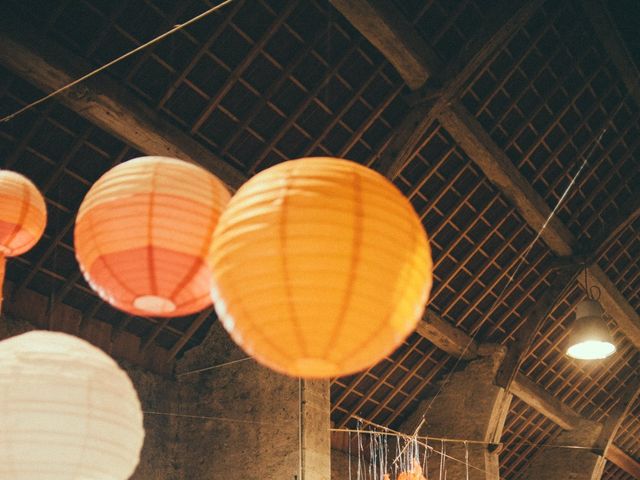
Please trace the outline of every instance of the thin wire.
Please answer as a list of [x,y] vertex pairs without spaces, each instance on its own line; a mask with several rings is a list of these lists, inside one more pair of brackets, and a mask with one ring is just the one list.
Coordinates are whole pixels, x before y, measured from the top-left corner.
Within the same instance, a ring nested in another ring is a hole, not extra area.
[[[468,439],[451,438],[430,436],[418,436],[414,437],[407,434],[388,429],[388,431],[376,432],[365,430],[359,430],[359,433],[366,434],[374,434],[402,438],[414,438],[428,443],[428,441],[439,441],[447,443],[461,443],[466,444],[491,445],[497,445],[493,442]],[[509,445],[515,445],[534,446],[544,448],[556,448],[580,450],[593,450],[593,447],[588,447],[576,445],[563,445],[522,441],[511,441]],[[357,432],[353,429],[338,428],[330,428],[330,432]],[[427,448],[431,449],[433,448],[427,445]]]
[[465,453],[466,473],[466,480],[469,480],[469,451],[468,442],[466,441],[464,443],[465,449]]
[[351,452],[352,448],[351,443],[351,432],[349,432],[348,437],[348,456],[349,454],[348,463],[348,480],[352,480],[351,467],[352,454]]
[[222,417],[214,416],[196,415],[167,412],[150,411],[144,410],[143,413],[149,415],[153,415],[174,417],[194,419],[212,420],[255,425],[281,425],[280,423],[272,422],[264,422],[252,420],[237,419]]
[[170,30],[141,45],[100,67],[73,81],[37,100],[23,107],[17,111],[1,119],[0,122],[6,122],[26,111],[67,90],[92,77],[119,62],[150,46],[155,44],[175,33],[196,22],[229,4],[235,0],[225,0],[220,3],[185,22],[177,25]]
[[298,479],[303,480],[303,425],[303,390],[303,383],[302,378],[298,378],[299,387],[298,410],[298,424],[299,446],[299,474]]
[[202,368],[181,373],[175,376],[179,378],[187,375],[199,373],[216,369],[235,364],[243,362],[248,360],[252,360],[252,357],[246,357],[231,361]]

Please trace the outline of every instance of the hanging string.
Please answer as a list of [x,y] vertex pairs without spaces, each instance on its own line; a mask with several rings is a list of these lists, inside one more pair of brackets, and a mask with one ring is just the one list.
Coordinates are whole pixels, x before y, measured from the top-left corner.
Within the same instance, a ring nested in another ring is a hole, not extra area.
[[303,390],[302,392],[303,387],[302,378],[298,378],[298,424],[299,462],[299,473],[298,480],[304,480],[303,477]]
[[247,424],[252,425],[263,425],[280,426],[281,423],[239,419],[215,416],[198,415],[186,414],[167,412],[161,412],[155,411],[143,410],[143,414],[150,415],[165,416],[183,418],[193,419],[212,420],[235,423]]
[[362,445],[360,431],[360,423],[359,421],[356,425],[357,431],[358,429],[357,435],[358,457],[358,463],[357,480],[361,480],[361,463],[362,449]]
[[464,444],[465,448],[465,452],[466,480],[469,480],[469,453],[468,442],[465,441]]
[[252,360],[252,357],[244,357],[239,359],[226,362],[225,363],[217,364],[211,366],[189,371],[180,373],[175,376],[180,379],[181,377],[193,374],[200,373],[232,365],[247,361],[248,360]]
[[352,456],[351,449],[352,451],[351,440],[351,432],[349,432],[348,435],[348,480],[352,480],[351,469],[351,464]]
[[429,479],[428,458],[429,453],[429,449],[428,440],[425,440],[425,450],[423,462],[423,471],[425,472],[425,476],[427,480]]
[[160,35],[124,54],[96,69],[73,81],[37,100],[25,106],[13,113],[0,119],[0,122],[6,122],[26,111],[67,90],[92,77],[127,58],[155,44],[198,21],[229,4],[235,0],[225,0],[220,3],[207,10],[185,22],[177,25],[168,31]]
[[441,441],[441,450],[440,463],[439,480],[443,479],[444,464],[445,450],[445,446],[444,441]]

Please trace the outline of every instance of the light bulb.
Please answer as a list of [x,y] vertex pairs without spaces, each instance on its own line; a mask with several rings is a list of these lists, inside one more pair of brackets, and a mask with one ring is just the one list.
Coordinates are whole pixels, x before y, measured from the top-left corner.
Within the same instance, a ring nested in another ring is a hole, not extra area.
[[567,351],[567,355],[573,358],[583,360],[594,360],[607,358],[616,351],[616,347],[611,343],[607,341],[593,340],[587,340],[570,346]]

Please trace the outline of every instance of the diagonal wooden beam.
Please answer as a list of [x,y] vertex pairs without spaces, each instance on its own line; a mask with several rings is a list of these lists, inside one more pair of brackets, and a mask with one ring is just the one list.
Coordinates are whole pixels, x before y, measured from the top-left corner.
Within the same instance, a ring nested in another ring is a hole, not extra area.
[[442,350],[455,357],[470,360],[478,356],[478,343],[463,331],[444,320],[433,311],[427,309],[416,330],[418,334],[425,338]]
[[414,89],[423,85],[429,77],[437,76],[441,73],[442,63],[437,54],[429,47],[407,19],[387,0],[331,0],[332,4],[384,55],[400,74],[410,88]]
[[623,470],[630,474],[633,478],[640,479],[640,463],[633,458],[621,449],[615,445],[611,445],[607,450],[605,456],[608,460]]
[[579,424],[582,418],[578,414],[560,400],[548,393],[543,387],[532,381],[523,374],[518,373],[511,384],[508,391],[535,410],[566,430],[574,430]]
[[[173,125],[166,121],[121,85],[103,74],[88,80],[57,97],[59,101],[93,123],[147,154],[170,156],[200,164],[214,173],[232,189],[236,189],[247,179],[244,174]],[[48,39],[43,39],[29,25],[25,25],[6,9],[0,19],[0,63],[44,92],[56,90],[92,70],[91,66],[81,58]]]
[[[519,211],[530,226],[537,232],[541,229],[550,211],[546,203],[523,176],[503,150],[494,142],[475,117],[470,114],[459,102],[453,102],[448,110],[442,112],[438,118],[444,128],[479,167],[484,173],[501,191]],[[570,256],[573,252],[572,245],[575,241],[573,235],[555,216],[542,234],[542,238],[549,247],[559,256]]]

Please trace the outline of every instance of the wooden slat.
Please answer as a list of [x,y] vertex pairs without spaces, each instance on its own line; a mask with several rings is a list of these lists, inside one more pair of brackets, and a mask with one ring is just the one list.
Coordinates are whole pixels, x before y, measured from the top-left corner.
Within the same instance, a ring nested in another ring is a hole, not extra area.
[[[102,74],[89,80],[57,97],[61,102],[95,124],[147,154],[170,156],[200,164],[214,173],[232,189],[237,189],[246,179],[245,175],[171,124],[160,118],[157,114],[115,81]],[[45,92],[56,90],[91,70],[90,66],[81,58],[48,40],[42,40],[32,28],[21,23],[7,9],[0,20],[0,63]]]

